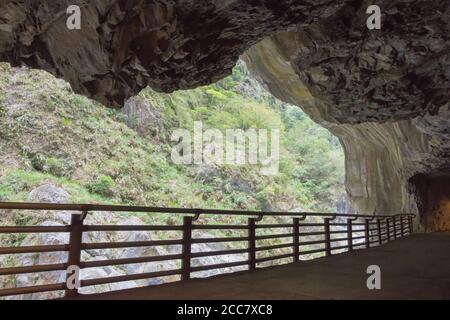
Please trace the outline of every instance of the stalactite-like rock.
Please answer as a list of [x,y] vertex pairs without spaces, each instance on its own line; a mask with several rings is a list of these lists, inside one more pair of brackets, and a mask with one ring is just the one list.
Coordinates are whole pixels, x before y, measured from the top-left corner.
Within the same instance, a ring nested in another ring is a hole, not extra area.
[[[270,0],[108,0],[1,0],[0,5],[0,61],[43,69],[70,82],[74,90],[112,107],[121,107],[126,99],[136,94],[147,85],[158,91],[170,92],[179,89],[186,89],[214,82],[228,75],[242,53],[265,36],[287,28],[299,22],[305,23],[318,18],[345,1],[339,0],[332,5],[320,1]],[[81,9],[81,30],[69,30],[65,24],[70,16],[66,12],[69,5],[78,5]]]

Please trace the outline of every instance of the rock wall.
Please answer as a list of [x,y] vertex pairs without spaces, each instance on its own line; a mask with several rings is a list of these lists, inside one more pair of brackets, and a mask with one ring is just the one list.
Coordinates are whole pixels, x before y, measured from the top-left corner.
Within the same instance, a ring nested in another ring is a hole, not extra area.
[[[177,89],[186,89],[214,82],[230,74],[240,54],[264,37],[278,30],[283,30],[299,22],[312,21],[346,0],[336,0],[333,5],[324,2],[285,0],[281,1],[267,0],[155,0],[151,1],[133,0],[2,0],[0,4],[0,61],[9,62],[16,66],[22,64],[35,68],[44,69],[70,82],[74,90],[113,107],[122,107],[125,99],[135,95],[147,85],[158,91],[170,92]],[[65,26],[68,18],[66,11],[69,5],[77,5],[82,9],[81,30],[70,30]]]
[[417,200],[420,211],[424,213],[420,220],[427,230],[440,231],[446,231],[450,230],[450,186],[448,177],[436,176],[429,176],[420,174],[411,178],[411,183],[416,190],[418,195],[420,195]]
[[267,38],[252,48],[245,54],[244,59],[263,84],[277,97],[287,102],[298,105],[316,121],[327,128],[340,138],[346,154],[346,188],[356,210],[363,213],[388,214],[402,212],[423,212],[418,205],[419,191],[411,185],[410,179],[417,174],[446,176],[450,171],[450,113],[449,109],[450,83],[450,13],[448,4],[444,1],[378,1],[384,10],[382,30],[369,31],[365,25],[367,1],[354,1],[354,7],[348,6],[324,20]]

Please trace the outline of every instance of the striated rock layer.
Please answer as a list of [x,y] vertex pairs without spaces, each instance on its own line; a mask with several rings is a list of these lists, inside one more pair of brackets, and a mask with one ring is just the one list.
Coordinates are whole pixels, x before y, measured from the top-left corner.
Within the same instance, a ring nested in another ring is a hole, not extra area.
[[[378,214],[401,212],[420,212],[419,219],[426,230],[450,230],[449,223],[442,221],[450,218],[449,213],[442,213],[450,208],[450,199],[448,191],[443,191],[444,186],[450,186],[450,17],[450,7],[447,1],[377,1],[383,9],[382,29],[371,31],[365,28],[367,1],[354,1],[355,7],[345,7],[328,18],[306,26],[298,26],[296,30],[278,34],[261,42],[246,53],[245,58],[251,69],[274,95],[283,100],[301,106],[313,119],[327,128],[340,138],[346,154],[346,185],[348,193],[357,211]],[[439,190],[439,204],[433,206],[430,202],[431,196],[424,192],[435,179],[415,179],[417,175],[439,177],[439,183],[433,186],[433,190]]]
[[[0,60],[17,65],[23,64],[48,71],[70,82],[74,90],[113,107],[121,107],[125,99],[137,94],[140,90],[148,85],[158,91],[170,92],[177,89],[186,89],[214,82],[230,74],[240,54],[264,37],[278,30],[283,30],[300,22],[309,22],[327,15],[329,10],[338,6],[346,0],[333,1],[333,6],[326,3],[330,1],[262,0],[57,0],[1,0],[0,5]],[[78,5],[81,9],[81,30],[69,30],[66,25],[69,16],[66,11],[69,5]]]

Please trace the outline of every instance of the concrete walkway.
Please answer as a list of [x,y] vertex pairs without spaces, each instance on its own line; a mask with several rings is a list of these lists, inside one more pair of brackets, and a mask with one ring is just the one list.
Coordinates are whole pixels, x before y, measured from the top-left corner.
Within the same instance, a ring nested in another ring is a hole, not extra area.
[[[254,272],[244,272],[218,276],[213,278],[199,279],[156,286],[81,297],[87,299],[450,299],[450,232],[430,234],[419,234],[398,240],[382,246],[310,261],[258,270]],[[368,266],[375,264],[381,267],[381,290],[368,290],[366,286],[367,275],[366,270]]]

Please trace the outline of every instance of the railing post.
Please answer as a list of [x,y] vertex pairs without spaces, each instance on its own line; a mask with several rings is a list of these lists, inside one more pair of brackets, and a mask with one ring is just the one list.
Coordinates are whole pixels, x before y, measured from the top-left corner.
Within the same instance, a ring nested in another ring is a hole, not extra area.
[[404,237],[405,236],[404,231],[404,216],[400,216],[400,223],[401,233],[401,237]]
[[293,218],[293,262],[298,262],[299,260],[299,220],[301,219],[297,218]]
[[370,248],[370,242],[369,225],[369,219],[365,219],[365,244],[366,248]]
[[377,220],[377,225],[378,239],[379,245],[382,245],[382,234],[381,236],[382,231],[381,226],[381,221],[379,217]]
[[248,262],[249,270],[255,270],[256,268],[256,219],[254,218],[248,218]]
[[387,236],[387,240],[389,243],[391,239],[390,236],[390,227],[389,218],[386,218],[386,222]]
[[[72,214],[71,218],[70,233],[69,245],[68,262],[68,267],[75,266],[80,268],[81,256],[82,245],[83,223],[83,218],[87,212],[84,212],[83,215],[77,214]],[[71,289],[67,288],[65,292],[65,297],[73,297],[78,295],[78,288]],[[66,276],[67,283],[71,275],[67,273]]]
[[330,227],[330,218],[325,218],[324,220],[324,224],[325,242],[325,248],[326,256],[331,256],[331,246]]
[[409,235],[413,234],[413,219],[411,215],[409,217],[408,215],[409,230]]
[[182,252],[182,272],[181,279],[182,281],[190,279],[191,263],[192,238],[192,229],[193,217],[189,216],[185,216],[183,219],[183,229]]
[[394,217],[393,215],[393,226],[394,240],[398,239],[397,238],[397,233],[396,220],[397,220],[395,215]]
[[352,223],[352,219],[347,219],[347,229],[348,247],[349,251],[352,251],[353,249],[353,238]]

